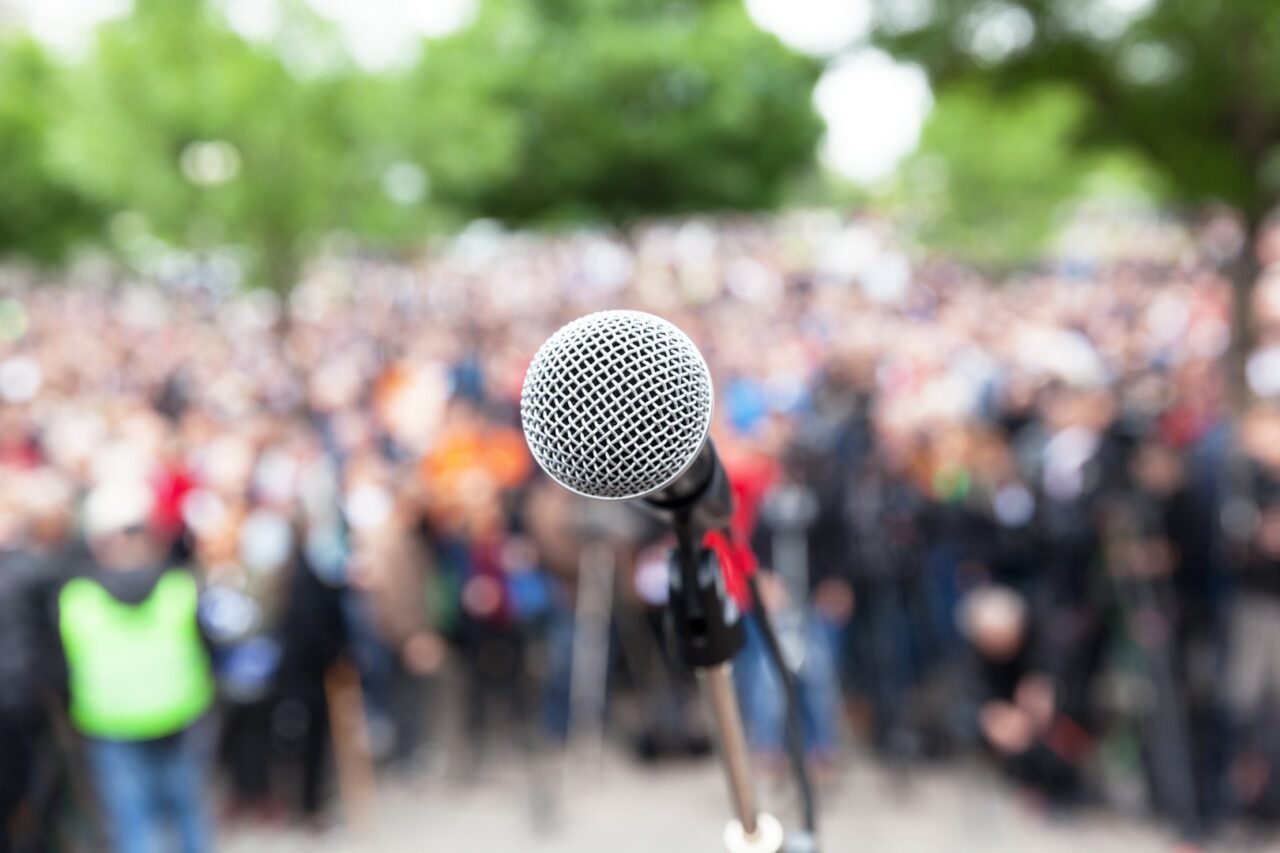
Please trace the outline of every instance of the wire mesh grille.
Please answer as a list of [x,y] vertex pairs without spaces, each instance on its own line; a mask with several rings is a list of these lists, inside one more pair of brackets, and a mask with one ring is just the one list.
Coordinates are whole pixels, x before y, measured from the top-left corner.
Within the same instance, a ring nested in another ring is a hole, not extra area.
[[696,347],[682,331],[661,318],[635,311],[608,311],[587,315],[566,325],[545,342],[535,356],[525,376],[521,404],[524,433],[535,459],[552,478],[571,490],[590,497],[620,499],[639,497],[669,484],[692,463],[709,430],[714,399],[709,371]]

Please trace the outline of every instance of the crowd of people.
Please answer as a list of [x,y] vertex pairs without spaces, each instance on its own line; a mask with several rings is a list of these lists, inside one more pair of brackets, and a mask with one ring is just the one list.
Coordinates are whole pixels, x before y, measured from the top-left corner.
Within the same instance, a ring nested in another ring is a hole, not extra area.
[[[736,522],[759,563],[762,597],[800,679],[806,742],[814,772],[837,773],[849,741],[868,743],[882,759],[909,764],[977,754],[1048,808],[1105,800],[1148,809],[1191,840],[1231,821],[1274,819],[1280,802],[1280,418],[1280,278],[1262,278],[1254,308],[1258,347],[1247,372],[1255,401],[1237,415],[1222,359],[1230,343],[1231,288],[1219,270],[1232,227],[1127,219],[1035,270],[1000,284],[906,245],[879,219],[807,211],[779,217],[651,223],[624,234],[509,235],[480,224],[411,262],[352,255],[315,262],[287,296],[229,289],[207,275],[38,286],[15,272],[0,281],[0,850],[93,842],[101,831],[119,851],[163,849],[209,849],[217,821],[325,820],[342,727],[380,772],[414,772],[452,712],[474,767],[503,736],[529,749],[564,741],[588,714],[606,714],[642,757],[706,750],[689,681],[661,646],[665,540],[642,516],[575,498],[539,474],[519,434],[519,396],[525,367],[541,342],[564,322],[594,310],[629,307],[659,314],[687,331],[705,354],[717,386],[715,437],[740,502]],[[782,697],[754,630],[735,670],[751,737],[767,770],[782,752]],[[216,821],[207,795],[215,778],[220,788]]]

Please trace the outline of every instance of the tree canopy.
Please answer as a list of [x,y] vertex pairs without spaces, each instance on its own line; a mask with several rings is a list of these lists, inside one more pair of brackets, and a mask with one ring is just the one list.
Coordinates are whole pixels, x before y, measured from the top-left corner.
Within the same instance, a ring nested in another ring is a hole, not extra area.
[[48,154],[52,126],[66,108],[60,96],[59,68],[37,43],[19,34],[0,37],[0,229],[0,254],[19,252],[44,263],[57,260],[71,243],[91,232],[100,222],[99,211],[78,189],[60,173]]
[[0,42],[0,152],[10,154],[0,162],[0,253],[28,253],[53,260],[77,238],[97,238],[129,255],[129,234],[142,232],[169,245],[195,251],[230,250],[244,259],[252,281],[287,289],[301,258],[327,233],[348,233],[365,243],[393,248],[413,244],[435,231],[477,216],[524,224],[588,219],[620,223],[637,216],[688,210],[759,208],[775,204],[786,180],[810,167],[822,126],[810,102],[819,67],[756,28],[737,0],[484,0],[473,23],[451,36],[424,41],[416,63],[375,73],[354,63],[335,28],[297,0],[282,0],[282,20],[271,37],[250,39],[233,29],[213,0],[137,0],[130,15],[100,25],[84,58],[58,63],[27,38]]
[[1083,110],[1074,140],[1076,149],[1121,148],[1137,152],[1155,170],[1169,199],[1193,208],[1223,202],[1241,214],[1245,237],[1229,270],[1235,291],[1231,367],[1238,398],[1244,398],[1244,361],[1250,346],[1252,290],[1258,278],[1257,240],[1264,223],[1280,201],[1280,90],[1272,83],[1280,77],[1280,5],[1272,0],[1011,0],[877,0],[873,39],[892,53],[922,64],[941,97],[961,86],[981,86],[1002,97],[1051,83],[1078,91]]
[[1002,273],[1042,259],[1046,243],[1072,202],[1097,192],[1140,191],[1153,195],[1159,188],[1145,162],[1122,149],[1080,148],[1079,139],[1088,111],[1087,101],[1075,87],[1045,83],[1003,96],[976,81],[954,85],[941,95],[925,125],[918,149],[901,166],[893,205],[925,244],[990,272]]
[[810,160],[822,127],[808,97],[821,69],[818,63],[790,52],[751,23],[742,4],[733,0],[553,0],[505,0],[489,3],[473,27],[429,49],[417,73],[426,87],[476,55],[489,57],[496,70],[490,95],[515,118],[515,179],[476,183],[462,192],[462,200],[509,221],[591,217],[619,221],[646,213],[729,208],[759,208],[776,204],[782,183]]
[[[1004,94],[1050,82],[1071,87],[1081,93],[1084,112],[1078,138],[1081,145],[1134,147],[1159,171],[1173,197],[1193,205],[1214,201],[1230,204],[1255,224],[1275,206],[1280,190],[1280,91],[1270,84],[1280,76],[1280,5],[1270,0],[1151,0],[1145,3],[1116,3],[1105,0],[932,0],[926,5],[898,0],[879,0],[875,39],[893,53],[921,63],[940,92],[979,81]],[[920,15],[903,14],[903,7],[919,7]]]

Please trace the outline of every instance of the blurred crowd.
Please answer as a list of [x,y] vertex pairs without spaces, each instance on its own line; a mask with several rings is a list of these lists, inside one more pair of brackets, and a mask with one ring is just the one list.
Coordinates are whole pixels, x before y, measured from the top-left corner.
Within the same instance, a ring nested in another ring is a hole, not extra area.
[[[807,211],[777,218],[654,223],[618,234],[517,235],[479,224],[413,262],[344,254],[313,264],[288,296],[230,291],[208,274],[36,286],[14,272],[0,283],[0,850],[111,845],[124,850],[210,849],[216,823],[325,819],[335,794],[356,800],[364,761],[378,774],[422,771],[447,744],[464,776],[500,746],[537,752],[581,729],[615,732],[647,759],[708,749],[689,678],[660,641],[666,577],[663,530],[628,508],[581,501],[540,476],[518,430],[524,366],[554,328],[590,310],[631,307],[662,315],[687,331],[706,355],[717,385],[716,440],[738,495],[737,527],[759,562],[762,596],[800,680],[805,738],[815,773],[836,773],[851,741],[898,765],[976,757],[1048,810],[1100,802],[1157,815],[1188,840],[1229,822],[1273,820],[1280,797],[1280,407],[1280,275],[1259,282],[1250,405],[1238,411],[1221,363],[1230,341],[1231,286],[1218,270],[1235,237],[1229,220],[1189,227],[1141,217],[1094,229],[1041,268],[1000,284],[907,246],[879,219]],[[765,770],[781,767],[782,700],[755,630],[735,669],[750,733]]]

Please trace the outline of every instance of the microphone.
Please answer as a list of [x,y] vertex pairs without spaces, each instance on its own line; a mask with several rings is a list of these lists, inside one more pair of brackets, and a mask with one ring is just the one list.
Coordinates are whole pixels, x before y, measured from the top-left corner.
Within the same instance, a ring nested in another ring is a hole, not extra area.
[[668,617],[676,653],[693,667],[715,666],[730,659],[745,642],[737,606],[726,593],[726,582],[714,553],[703,546],[707,531],[728,527],[732,513],[731,489],[709,436],[713,405],[712,383],[707,365],[695,345],[682,331],[664,319],[642,312],[614,310],[586,315],[562,327],[539,348],[528,369],[522,391],[521,410],[524,433],[537,463],[557,482],[577,494],[608,500],[635,500],[669,519],[677,542],[672,558]]
[[706,531],[727,526],[732,513],[731,490],[709,435],[714,398],[710,372],[699,350],[683,331],[662,318],[639,311],[613,310],[590,314],[564,325],[540,347],[527,370],[521,396],[521,414],[525,438],[538,465],[556,482],[579,495],[606,500],[643,500],[645,505],[689,526],[697,541]]
[[586,315],[563,326],[540,347],[526,373],[521,398],[521,416],[525,438],[538,465],[556,482],[579,495],[606,500],[636,500],[670,518],[677,539],[669,573],[669,623],[678,655],[700,672],[717,727],[735,818],[725,830],[725,848],[733,853],[776,853],[782,848],[783,830],[777,820],[757,808],[749,755],[729,663],[744,641],[740,610],[729,596],[714,552],[701,546],[706,532],[727,527],[733,511],[729,483],[709,436],[714,398],[710,373],[698,349],[684,333],[666,320],[640,311],[612,310]]

